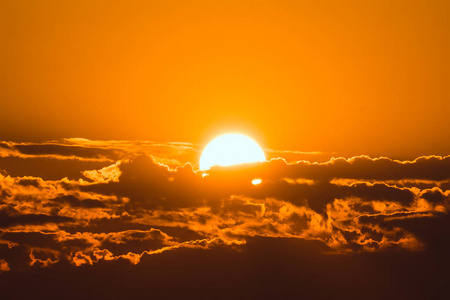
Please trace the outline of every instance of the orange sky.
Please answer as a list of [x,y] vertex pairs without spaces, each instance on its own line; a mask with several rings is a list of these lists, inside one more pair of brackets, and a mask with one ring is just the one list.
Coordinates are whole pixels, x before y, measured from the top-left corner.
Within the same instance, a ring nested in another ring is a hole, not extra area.
[[450,128],[449,75],[450,34],[448,1],[133,1],[12,1],[0,2],[0,139],[36,141],[67,137],[81,137],[93,139],[130,139],[205,143],[220,133],[237,130],[252,136],[265,148],[305,151],[333,152],[347,157],[362,154],[407,158],[430,154],[446,155],[450,149],[450,140],[446,137]]

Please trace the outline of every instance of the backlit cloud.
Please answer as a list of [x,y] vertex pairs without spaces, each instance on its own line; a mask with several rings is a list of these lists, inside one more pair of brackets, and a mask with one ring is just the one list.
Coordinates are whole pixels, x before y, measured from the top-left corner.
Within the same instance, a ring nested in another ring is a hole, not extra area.
[[[188,162],[167,166],[161,156],[168,148],[174,153],[185,153],[192,146],[183,144],[151,145],[152,149],[165,148],[152,156],[147,144],[134,154],[136,143],[110,142],[110,150],[107,142],[76,141],[84,146],[42,145],[20,145],[4,144],[23,160],[33,160],[42,155],[53,161],[62,161],[61,156],[76,157],[71,161],[85,167],[83,158],[105,160],[106,164],[102,168],[80,170],[77,177],[52,180],[37,176],[10,176],[11,166],[0,175],[0,226],[1,272],[33,266],[48,267],[65,261],[75,266],[94,265],[100,261],[125,260],[137,265],[143,256],[184,249],[209,249],[226,248],[238,250],[255,237],[314,241],[322,243],[321,252],[335,254],[377,252],[398,248],[407,251],[424,251],[435,242],[425,235],[419,224],[434,224],[448,219],[450,192],[447,188],[450,177],[450,157],[431,156],[418,158],[413,161],[401,161],[384,158],[355,157],[350,159],[338,158],[322,163],[303,161],[288,163],[282,159],[273,159],[267,162],[227,167],[213,167],[206,175]],[[254,178],[261,178],[261,184],[251,184]]]

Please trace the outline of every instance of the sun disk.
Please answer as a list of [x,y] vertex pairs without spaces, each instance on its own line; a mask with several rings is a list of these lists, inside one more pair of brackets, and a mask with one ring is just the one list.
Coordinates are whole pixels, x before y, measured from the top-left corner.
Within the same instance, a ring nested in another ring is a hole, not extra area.
[[250,138],[241,134],[231,134],[227,134],[217,137],[208,144],[203,151],[200,160],[200,170],[207,170],[216,165],[223,166],[227,166],[245,163],[261,162],[266,160],[264,153],[258,144]]

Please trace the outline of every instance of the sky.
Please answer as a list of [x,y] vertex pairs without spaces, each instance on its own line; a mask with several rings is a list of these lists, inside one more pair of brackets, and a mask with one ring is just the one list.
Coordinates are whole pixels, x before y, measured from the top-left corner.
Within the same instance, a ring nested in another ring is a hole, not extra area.
[[[0,287],[3,299],[20,299],[42,294],[49,299],[144,299],[448,299],[450,258],[450,141],[447,137],[450,128],[449,73],[450,2],[446,1],[247,1],[36,1],[0,0]],[[244,134],[255,140],[264,151],[267,161],[199,171],[199,159],[206,144],[218,135],[232,132]]]
[[449,38],[449,1],[125,1],[8,1],[1,2],[0,113],[1,139],[18,141],[41,141],[71,137],[107,140],[148,140],[152,141],[206,143],[218,134],[234,130],[250,134],[267,148],[278,148],[291,150],[336,152],[345,157],[363,154],[375,156],[388,155],[401,159],[413,159],[419,155],[448,154],[450,143],[444,136],[449,126]]

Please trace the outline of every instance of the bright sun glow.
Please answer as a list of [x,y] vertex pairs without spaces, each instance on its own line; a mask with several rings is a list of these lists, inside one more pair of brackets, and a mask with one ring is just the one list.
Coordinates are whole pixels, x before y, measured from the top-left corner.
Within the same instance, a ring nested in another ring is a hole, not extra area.
[[253,186],[254,185],[259,185],[262,181],[262,179],[258,178],[254,179],[252,181]]
[[213,165],[227,166],[244,163],[262,162],[266,160],[264,153],[257,143],[248,137],[240,134],[225,134],[214,139],[206,146],[202,153],[200,160],[200,170],[209,170]]

